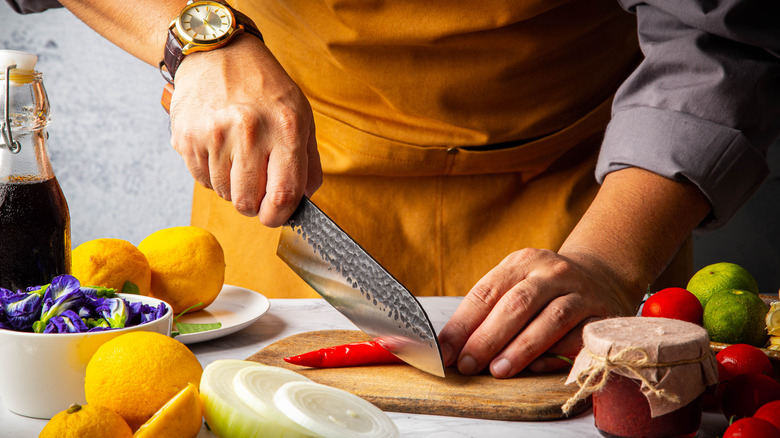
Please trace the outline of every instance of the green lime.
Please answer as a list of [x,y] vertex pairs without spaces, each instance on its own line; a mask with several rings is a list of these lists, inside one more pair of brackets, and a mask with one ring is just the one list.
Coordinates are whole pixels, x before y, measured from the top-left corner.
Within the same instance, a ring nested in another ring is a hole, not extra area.
[[757,347],[763,347],[768,339],[768,335],[765,320],[769,307],[757,294],[742,290],[731,289],[719,291],[713,294],[708,301],[703,313],[703,326],[708,331],[711,341],[723,343],[734,344],[744,343]]
[[686,289],[695,295],[701,303],[703,308],[706,308],[707,302],[714,293],[726,289],[736,289],[751,292],[757,295],[759,292],[758,286],[753,276],[744,268],[736,264],[727,262],[721,262],[706,266],[694,274],[689,281]]

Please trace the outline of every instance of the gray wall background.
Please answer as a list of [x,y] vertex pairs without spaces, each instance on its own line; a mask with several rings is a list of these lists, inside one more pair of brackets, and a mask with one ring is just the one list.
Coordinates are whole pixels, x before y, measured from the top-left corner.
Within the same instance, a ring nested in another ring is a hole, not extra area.
[[[25,16],[16,15],[4,1],[0,1],[0,48],[19,50],[39,54],[37,69],[42,72],[52,106],[49,147],[54,169],[69,203],[74,247],[87,240],[103,237],[121,238],[137,244],[147,235],[161,228],[188,224],[193,182],[179,155],[170,147],[168,117],[158,102],[165,83],[158,71],[117,48],[63,9]],[[726,226],[718,230],[694,236],[695,269],[714,262],[728,261],[740,264],[754,274],[763,293],[776,293],[780,285],[780,160],[778,155],[779,141],[768,152],[772,173],[759,191]]]

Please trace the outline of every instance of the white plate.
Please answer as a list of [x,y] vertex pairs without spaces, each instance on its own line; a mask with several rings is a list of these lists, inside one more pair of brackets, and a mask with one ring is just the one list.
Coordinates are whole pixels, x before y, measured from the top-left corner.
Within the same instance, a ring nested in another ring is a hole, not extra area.
[[190,314],[186,313],[176,321],[187,323],[221,323],[221,328],[197,333],[181,334],[174,338],[185,344],[190,344],[215,339],[237,332],[250,325],[267,312],[270,306],[269,300],[260,293],[240,287],[225,284],[214,302],[205,309]]

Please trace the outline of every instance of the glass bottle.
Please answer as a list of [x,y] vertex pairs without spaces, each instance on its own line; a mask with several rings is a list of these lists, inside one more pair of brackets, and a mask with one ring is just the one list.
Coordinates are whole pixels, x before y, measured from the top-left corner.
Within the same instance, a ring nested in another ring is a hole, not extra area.
[[67,203],[53,170],[47,150],[47,126],[50,120],[50,107],[41,72],[35,71],[36,56],[28,53],[9,50],[0,50],[0,99],[2,110],[2,133],[0,147],[0,287],[13,291],[50,283],[54,276],[70,273],[71,261],[70,218]]

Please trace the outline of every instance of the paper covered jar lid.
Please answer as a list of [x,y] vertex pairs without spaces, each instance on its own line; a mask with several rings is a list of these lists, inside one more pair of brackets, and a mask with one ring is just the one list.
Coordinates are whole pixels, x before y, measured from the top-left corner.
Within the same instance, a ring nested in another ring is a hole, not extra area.
[[576,359],[566,383],[578,382],[580,389],[573,398],[582,399],[600,389],[612,373],[641,381],[641,390],[648,400],[652,416],[656,417],[683,407],[701,395],[705,387],[718,383],[716,360],[710,346],[708,333],[703,327],[687,322],[673,319],[650,317],[624,317],[607,319],[587,324],[583,330],[583,347]]

